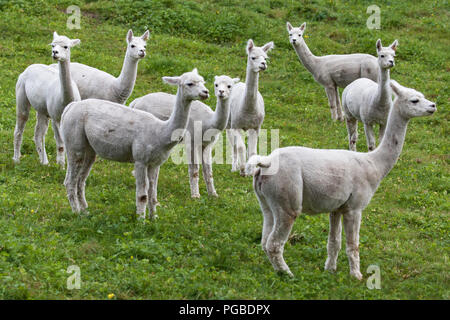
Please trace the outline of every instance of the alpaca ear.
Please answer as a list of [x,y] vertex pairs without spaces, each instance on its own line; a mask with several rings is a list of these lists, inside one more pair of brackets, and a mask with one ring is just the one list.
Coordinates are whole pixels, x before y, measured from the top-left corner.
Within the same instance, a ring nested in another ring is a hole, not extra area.
[[382,48],[382,46],[381,39],[378,39],[376,43],[377,52],[380,52]]
[[396,50],[398,46],[398,40],[395,40],[390,46],[391,49],[395,51],[396,51]]
[[194,73],[198,75],[199,74],[197,68],[195,68],[191,71]]
[[287,30],[288,32],[292,30],[293,29],[292,25],[288,22],[286,24]]
[[240,80],[240,78],[234,78],[232,79],[235,84],[239,82]]
[[271,42],[268,43],[263,46],[262,48],[264,52],[267,52],[274,48],[274,44],[272,40]]
[[146,32],[141,36],[141,40],[142,38],[145,42],[146,41],[149,39],[150,34],[149,30],[144,31]]
[[396,81],[391,79],[390,82],[390,86],[392,90],[396,96],[401,96],[401,85]]
[[56,37],[60,37],[59,36],[55,30],[53,34],[53,39],[58,38]]
[[303,31],[305,30],[306,26],[306,22],[305,22],[300,26],[300,30]]
[[249,54],[254,47],[255,46],[253,40],[251,39],[249,39],[247,43],[247,54]]
[[71,47],[73,47],[79,44],[80,44],[81,41],[78,39],[73,39],[75,40],[71,40],[70,48]]
[[179,85],[180,83],[180,77],[162,77],[162,80],[166,83],[172,85]]
[[131,42],[133,37],[133,33],[131,29],[128,30],[126,41],[127,39],[127,43],[130,43]]

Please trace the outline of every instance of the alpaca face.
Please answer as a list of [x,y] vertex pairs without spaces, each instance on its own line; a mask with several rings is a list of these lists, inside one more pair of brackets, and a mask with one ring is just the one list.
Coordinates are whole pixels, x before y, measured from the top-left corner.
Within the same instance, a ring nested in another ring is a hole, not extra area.
[[287,24],[287,29],[289,36],[289,40],[292,45],[298,45],[300,42],[302,38],[306,27],[306,23],[303,23],[300,27],[296,28],[294,28],[288,21]]
[[396,40],[388,47],[382,47],[381,40],[379,39],[376,44],[377,49],[378,59],[380,66],[384,69],[388,69],[392,68],[395,64],[395,53],[398,45],[398,41]]
[[408,119],[416,117],[428,116],[433,114],[437,109],[435,103],[430,101],[425,98],[423,94],[413,89],[404,87],[399,84],[393,79],[390,84],[392,89],[396,96],[396,100],[394,102],[394,107],[400,108],[401,114]]
[[202,76],[199,75],[196,67],[193,71],[185,73],[178,77],[163,77],[163,81],[169,84],[174,85],[178,85],[180,89],[181,89],[183,93],[183,97],[188,100],[205,100],[209,97],[209,93],[208,89],[204,85],[205,82]]
[[271,50],[274,46],[273,42],[270,42],[261,47],[256,47],[253,40],[249,39],[247,46],[248,62],[252,71],[255,72],[263,71],[267,69],[267,61],[268,57],[267,52]]
[[239,82],[239,78],[235,78],[233,79],[227,76],[223,75],[221,76],[215,76],[214,88],[216,97],[222,99],[228,99],[231,93],[232,88],[235,84]]
[[80,43],[80,39],[76,39],[72,40],[65,36],[61,36],[54,32],[53,36],[53,40],[51,44],[50,44],[52,48],[52,58],[55,60],[59,61],[63,61],[70,60],[70,48]]
[[150,35],[148,29],[142,36],[138,37],[134,37],[131,28],[128,32],[127,37],[127,41],[128,45],[127,50],[127,54],[131,57],[137,59],[141,59],[145,57],[146,53],[146,45]]

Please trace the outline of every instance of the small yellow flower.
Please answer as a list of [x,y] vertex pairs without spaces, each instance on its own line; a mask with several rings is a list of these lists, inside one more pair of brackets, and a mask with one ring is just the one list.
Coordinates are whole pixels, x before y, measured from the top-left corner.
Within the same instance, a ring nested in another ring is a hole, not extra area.
[[132,256],[129,258],[132,260],[135,258]]
[[34,210],[32,208],[31,211],[32,215],[34,212]]
[[309,38],[309,36],[307,35],[302,36],[305,38]]
[[112,299],[116,296],[115,295],[114,293],[110,293],[109,295],[108,293],[108,299]]

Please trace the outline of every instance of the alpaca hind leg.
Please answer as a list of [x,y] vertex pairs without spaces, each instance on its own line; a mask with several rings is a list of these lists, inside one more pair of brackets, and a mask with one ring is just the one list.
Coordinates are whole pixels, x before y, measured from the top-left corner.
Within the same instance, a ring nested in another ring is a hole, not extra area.
[[156,208],[159,204],[158,200],[157,199],[157,187],[160,167],[159,166],[154,168],[149,167],[147,168],[149,184],[148,194],[149,202],[149,214],[148,218],[153,219],[157,218],[156,212]]
[[267,240],[273,229],[274,223],[274,217],[272,212],[264,196],[260,192],[255,189],[255,193],[261,208],[261,210],[263,214],[263,224],[261,240],[261,246],[264,251],[267,255],[268,254],[267,247]]
[[346,117],[346,122],[348,134],[349,146],[349,150],[354,151],[356,151],[356,145],[358,138],[358,132],[357,127],[358,129],[358,124],[357,119],[348,117]]
[[227,136],[227,139],[231,148],[232,163],[232,167],[231,171],[234,172],[238,170],[238,166],[237,151],[236,139],[237,139],[234,132],[236,130],[232,129],[228,129],[226,132]]
[[34,139],[36,147],[40,160],[41,164],[46,165],[48,165],[48,160],[45,147],[45,136],[48,128],[49,120],[48,116],[45,114],[37,112],[36,115],[37,120],[35,128]]
[[62,138],[61,136],[60,123],[61,122],[52,120],[52,127],[54,132],[54,136],[56,144],[57,150],[56,160],[57,164],[61,166],[63,170],[65,167],[65,152],[64,143]]
[[329,224],[330,228],[329,233],[327,247],[328,256],[325,265],[325,270],[336,271],[337,267],[337,260],[339,252],[341,248],[342,229],[341,218],[342,213],[336,212],[331,212],[329,218]]
[[359,235],[361,219],[361,210],[354,210],[343,214],[344,227],[346,235],[346,252],[348,257],[350,268],[350,272],[351,276],[355,277],[360,281],[363,277],[360,271],[359,243]]
[[20,150],[22,142],[23,133],[25,128],[26,122],[28,121],[30,108],[31,106],[26,96],[25,91],[20,85],[16,93],[16,124],[14,132],[14,154],[13,159],[15,163],[19,163],[21,154]]
[[373,126],[369,124],[364,124],[364,127],[366,138],[368,150],[370,151],[374,150],[376,145],[375,140],[375,136],[373,128]]
[[335,90],[335,97],[336,101],[335,101],[337,113],[337,120],[340,121],[344,121],[343,111],[342,110],[340,98],[338,87],[336,85]]
[[80,212],[81,208],[79,201],[78,192],[78,184],[81,168],[82,170],[82,165],[84,161],[84,152],[68,152],[67,154],[68,160],[68,164],[66,173],[66,177],[64,183],[65,184],[68,198],[70,204],[73,212],[78,213]]
[[78,179],[78,187],[77,191],[80,208],[81,211],[85,211],[88,207],[88,205],[85,196],[85,187],[87,178],[93,165],[95,161],[96,157],[95,151],[89,146],[86,150],[85,153],[83,162]]
[[147,166],[139,162],[135,162],[135,166],[136,190],[136,213],[139,219],[145,219],[145,213],[148,201],[148,186],[149,186],[147,170]]
[[383,139],[385,133],[386,127],[386,125],[384,124],[380,124],[379,133],[379,144],[381,144],[381,142]]

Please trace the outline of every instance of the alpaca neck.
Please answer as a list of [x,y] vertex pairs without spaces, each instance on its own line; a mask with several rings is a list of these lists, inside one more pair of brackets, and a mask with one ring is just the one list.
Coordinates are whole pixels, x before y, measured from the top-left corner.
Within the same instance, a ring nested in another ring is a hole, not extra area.
[[250,63],[248,60],[247,66],[245,87],[243,104],[241,110],[246,113],[252,113],[256,110],[256,106],[258,90],[259,77],[259,73],[252,70]]
[[226,126],[228,119],[230,111],[230,101],[227,97],[227,99],[217,98],[217,102],[215,111],[211,121],[211,123],[209,123],[207,127],[209,128],[213,128],[219,130],[223,130]]
[[405,138],[409,119],[407,119],[400,114],[398,107],[394,104],[390,111],[385,134],[379,146],[372,152],[368,153],[368,157],[371,158],[381,174],[380,179],[384,178],[390,171],[398,160],[402,150]]
[[124,103],[130,95],[133,90],[135,83],[137,74],[137,70],[139,59],[134,58],[129,55],[127,50],[123,64],[121,72],[119,76],[116,80],[116,89],[118,100]]
[[64,61],[58,61],[59,73],[60,82],[63,101],[63,106],[65,106],[71,102],[75,100],[74,91],[72,85],[72,81],[70,71],[70,59],[68,59]]
[[377,98],[378,106],[380,106],[380,108],[390,108],[392,104],[392,96],[390,84],[390,70],[388,69],[384,69],[380,67],[380,71],[378,75],[378,85]]
[[295,45],[295,43],[293,46],[300,60],[305,67],[310,73],[314,74],[315,70],[314,68],[318,60],[316,56],[312,54],[303,38],[304,37],[301,37],[299,43]]
[[164,132],[161,137],[162,137],[161,141],[168,141],[169,148],[171,148],[177,144],[178,144],[179,140],[173,140],[172,135],[175,130],[182,130],[178,136],[183,136],[186,129],[190,111],[190,106],[192,101],[185,98],[182,88],[178,86],[178,90],[176,96],[175,106],[170,117],[166,122]]

